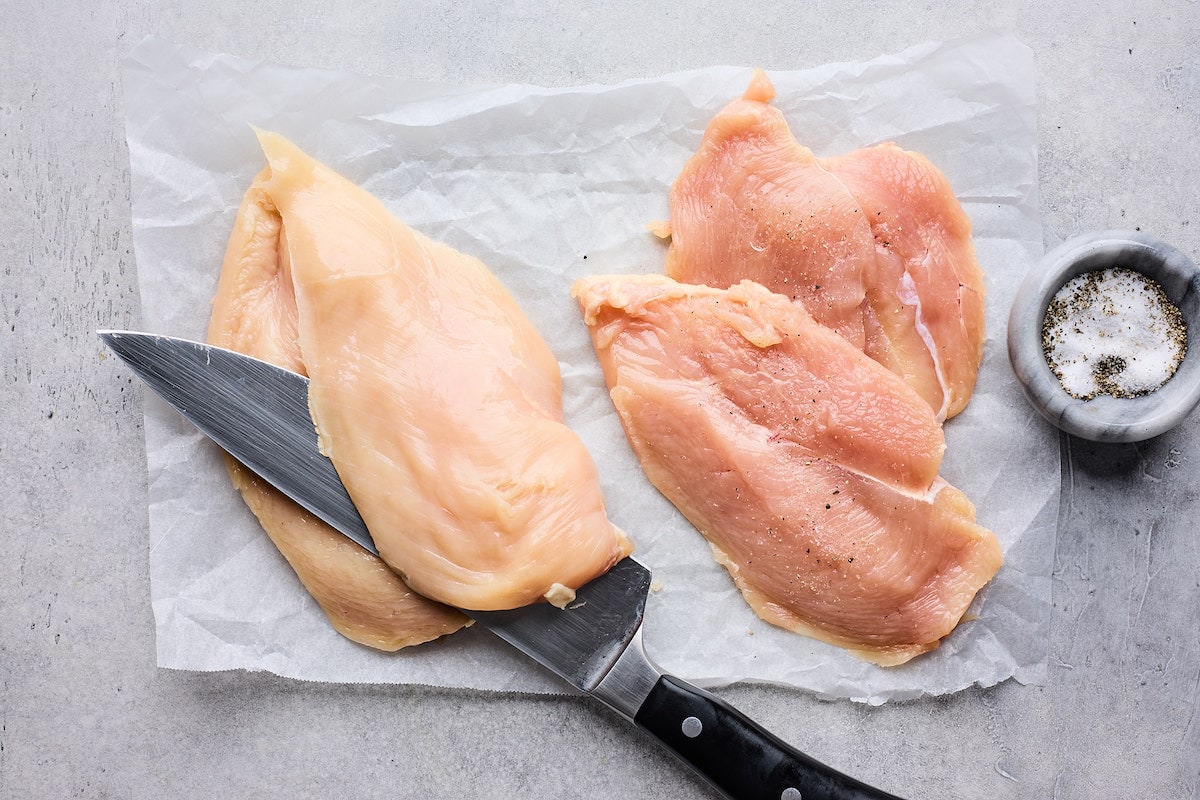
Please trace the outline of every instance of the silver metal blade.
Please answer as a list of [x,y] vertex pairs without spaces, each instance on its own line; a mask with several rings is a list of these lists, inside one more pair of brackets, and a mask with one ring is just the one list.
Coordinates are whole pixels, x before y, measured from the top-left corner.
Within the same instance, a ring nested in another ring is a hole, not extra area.
[[[203,432],[243,464],[342,533],[376,554],[375,544],[330,461],[321,454],[308,406],[308,380],[301,375],[235,352],[194,341],[130,331],[100,331],[101,338],[155,391]],[[628,557],[580,589],[574,602],[562,610],[545,602],[509,611],[486,612],[463,610],[475,620],[576,687],[589,692],[632,717],[659,674],[645,659],[638,636],[650,583],[650,571]]]
[[631,558],[625,558],[607,572],[579,589],[575,600],[565,610],[543,603],[507,611],[465,611],[468,615],[578,688],[591,693],[613,666],[640,628],[650,582],[650,571]]
[[304,376],[228,350],[188,340],[128,331],[99,331],[100,337],[141,379],[199,429],[240,462],[322,520],[376,555],[376,546],[329,459],[320,454],[315,427],[308,407],[308,381]]

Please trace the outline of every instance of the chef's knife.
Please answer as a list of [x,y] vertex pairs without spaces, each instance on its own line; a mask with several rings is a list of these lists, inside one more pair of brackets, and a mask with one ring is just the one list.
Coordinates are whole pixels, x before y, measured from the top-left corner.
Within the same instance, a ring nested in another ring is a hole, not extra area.
[[[898,800],[895,796],[863,784],[799,752],[714,695],[658,670],[648,659],[641,643],[641,626],[651,573],[629,557],[578,591],[576,599],[566,610],[542,603],[509,611],[487,612],[464,610],[472,618],[570,683],[607,704],[655,738],[727,796],[739,800]],[[371,552],[377,552],[372,539],[330,461],[321,454],[307,401],[308,383],[306,377],[231,351],[183,339],[126,331],[100,331],[100,336],[149,386],[225,450],[298,503]]]

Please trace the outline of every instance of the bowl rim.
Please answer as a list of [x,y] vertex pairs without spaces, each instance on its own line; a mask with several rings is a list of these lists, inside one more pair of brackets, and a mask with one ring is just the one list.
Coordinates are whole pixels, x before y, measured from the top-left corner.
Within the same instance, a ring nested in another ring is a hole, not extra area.
[[[1046,253],[1020,284],[1008,318],[1008,346],[1010,363],[1027,397],[1044,418],[1068,433],[1094,441],[1131,442],[1152,438],[1178,425],[1200,401],[1200,268],[1177,248],[1140,231],[1104,230],[1075,236]],[[1175,375],[1153,393],[1135,398],[1098,397],[1082,401],[1067,393],[1045,359],[1041,329],[1050,300],[1065,283],[1080,274],[1113,266],[1129,267],[1157,281],[1183,314],[1187,332],[1187,351]]]

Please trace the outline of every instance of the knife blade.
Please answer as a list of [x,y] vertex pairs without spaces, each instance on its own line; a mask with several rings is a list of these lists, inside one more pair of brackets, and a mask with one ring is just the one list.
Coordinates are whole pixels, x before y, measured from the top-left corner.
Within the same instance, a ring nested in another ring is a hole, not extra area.
[[[790,746],[716,696],[659,670],[646,656],[641,631],[651,573],[633,558],[625,558],[604,574],[579,589],[575,601],[563,610],[544,602],[512,610],[483,612],[464,609],[476,622],[637,725],[725,795],[736,800],[900,800],[896,796],[870,786],[821,763]],[[374,554],[375,544],[331,462],[322,454],[307,402],[308,380],[303,376],[230,350],[184,339],[134,331],[101,330],[99,337],[151,388],[218,445],[299,504]]]

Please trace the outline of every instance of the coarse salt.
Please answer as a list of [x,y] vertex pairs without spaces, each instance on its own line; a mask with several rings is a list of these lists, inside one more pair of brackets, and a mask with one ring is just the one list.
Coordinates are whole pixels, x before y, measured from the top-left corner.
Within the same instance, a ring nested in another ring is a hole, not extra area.
[[1175,373],[1187,350],[1186,326],[1182,315],[1157,282],[1134,270],[1117,267],[1084,273],[1067,282],[1052,298],[1043,321],[1042,342],[1046,360],[1067,393],[1085,401],[1102,395],[1125,398],[1149,394],[1163,385]]

